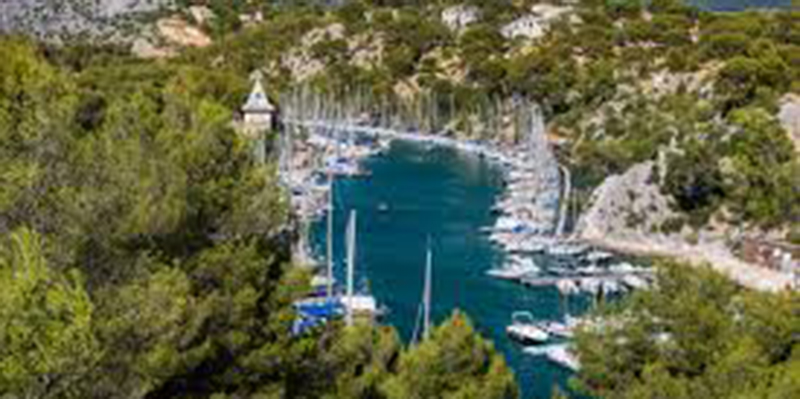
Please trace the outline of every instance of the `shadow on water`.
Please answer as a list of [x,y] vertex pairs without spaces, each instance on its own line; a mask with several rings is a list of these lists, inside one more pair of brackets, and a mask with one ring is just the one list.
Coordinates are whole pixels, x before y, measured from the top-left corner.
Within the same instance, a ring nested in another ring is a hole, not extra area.
[[[432,237],[434,257],[433,320],[439,323],[456,308],[465,310],[481,333],[491,338],[515,371],[525,398],[549,398],[555,383],[565,388],[569,373],[542,358],[523,354],[520,347],[507,339],[504,331],[514,310],[528,310],[540,319],[559,319],[564,314],[556,289],[528,289],[512,283],[492,279],[483,273],[503,260],[503,256],[479,229],[492,224],[494,217],[488,212],[502,189],[501,172],[498,168],[474,156],[443,148],[429,149],[417,143],[394,143],[388,154],[368,160],[364,164],[373,173],[370,179],[339,180],[336,185],[335,204],[335,252],[338,280],[343,281],[345,215],[351,208],[359,212],[357,274],[362,289],[366,287],[391,311],[385,321],[395,326],[406,341],[412,334],[421,297],[427,240]],[[312,242],[317,253],[324,254],[325,222],[318,222],[312,228]],[[586,308],[586,303],[571,302],[572,311]]]

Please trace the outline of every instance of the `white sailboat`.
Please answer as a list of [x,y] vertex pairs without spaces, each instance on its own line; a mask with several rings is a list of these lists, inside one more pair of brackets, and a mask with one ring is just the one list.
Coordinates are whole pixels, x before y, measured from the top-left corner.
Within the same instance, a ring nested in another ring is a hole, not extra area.
[[326,245],[327,275],[327,297],[332,299],[333,293],[334,276],[333,273],[334,268],[333,251],[333,234],[334,190],[335,184],[333,174],[329,174],[328,177],[329,186],[328,191],[327,233]]
[[563,343],[537,347],[529,347],[522,350],[526,353],[535,356],[545,356],[550,362],[573,371],[580,371],[580,363],[576,355],[569,344]]
[[541,270],[531,258],[515,256],[511,256],[503,267],[491,269],[486,272],[486,274],[492,277],[509,280],[518,280],[530,275],[538,274]]
[[[422,324],[422,339],[426,341],[429,337],[431,328],[430,314],[432,289],[432,275],[433,259],[430,244],[428,244],[426,256],[426,264],[424,278],[424,283],[421,308]],[[418,330],[419,324],[416,324],[413,334],[412,342],[418,342]],[[419,323],[419,317],[416,322]]]
[[346,324],[350,326],[353,325],[355,317],[366,317],[373,318],[379,315],[379,310],[376,299],[370,295],[356,294],[354,289],[356,242],[357,217],[356,210],[351,210],[346,236],[347,238],[346,246],[347,252],[347,281],[346,294],[341,298],[341,302],[345,309]]
[[423,337],[423,339],[428,340],[430,333],[430,313],[432,289],[432,253],[429,245],[427,252],[426,259],[426,268],[424,290],[423,298],[424,308]]

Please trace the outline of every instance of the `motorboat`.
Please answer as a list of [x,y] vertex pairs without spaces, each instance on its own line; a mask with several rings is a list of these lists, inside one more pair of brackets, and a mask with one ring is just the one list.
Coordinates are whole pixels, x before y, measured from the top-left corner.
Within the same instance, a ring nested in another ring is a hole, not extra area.
[[564,322],[552,321],[545,322],[542,326],[548,333],[554,336],[566,339],[572,339],[574,336],[574,332],[580,322],[580,319],[567,315]]
[[609,270],[614,273],[625,274],[633,273],[639,271],[636,267],[631,264],[627,262],[623,262],[609,266]]
[[546,249],[546,245],[529,239],[519,239],[521,240],[510,241],[506,246],[506,250],[513,253],[543,253]]
[[486,274],[492,277],[509,280],[518,280],[530,275],[539,273],[541,270],[532,259],[528,258],[515,257],[511,257],[508,263],[501,268],[489,269]]
[[632,289],[645,289],[649,287],[650,283],[644,278],[636,275],[629,274],[621,277],[621,282]]
[[568,369],[574,371],[580,370],[580,363],[576,355],[572,350],[570,345],[566,344],[560,345],[553,345],[550,350],[547,351],[545,355],[551,362]]
[[351,296],[346,295],[339,297],[344,310],[352,314],[357,317],[362,316],[377,318],[383,314],[383,309],[380,308],[374,296],[361,294],[355,294]]
[[580,289],[586,292],[593,294],[598,294],[602,290],[604,285],[603,280],[594,278],[584,278],[580,280]]
[[547,360],[557,365],[572,371],[579,371],[581,366],[578,357],[574,352],[571,345],[567,343],[560,343],[543,346],[535,347],[529,347],[522,350],[529,355],[538,356],[545,356]]
[[506,332],[510,338],[523,344],[538,344],[546,342],[551,336],[536,324],[531,313],[526,311],[517,311],[512,314],[512,324],[506,327]]
[[573,257],[581,255],[589,249],[585,246],[576,244],[556,244],[548,248],[548,254],[555,256],[569,257]]
[[576,294],[580,292],[579,288],[575,281],[571,279],[562,279],[556,282],[556,287],[562,295],[567,295]]
[[607,270],[598,266],[594,264],[591,264],[591,265],[577,269],[576,272],[582,275],[591,276],[603,274],[607,273]]
[[594,263],[597,263],[606,261],[612,258],[613,254],[603,251],[591,251],[586,257],[587,261]]
[[602,282],[602,289],[605,294],[617,293],[625,290],[625,287],[616,280],[614,279],[607,279]]
[[332,287],[335,283],[335,279],[330,279],[324,275],[314,275],[311,280],[310,284],[312,289],[312,296],[325,296],[327,292],[328,287]]

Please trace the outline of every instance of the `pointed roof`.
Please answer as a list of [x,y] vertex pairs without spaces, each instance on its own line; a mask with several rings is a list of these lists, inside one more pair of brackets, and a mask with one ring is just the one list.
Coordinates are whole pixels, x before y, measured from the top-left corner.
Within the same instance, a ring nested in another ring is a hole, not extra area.
[[246,102],[242,108],[243,112],[271,112],[275,111],[275,107],[270,101],[264,89],[261,76],[259,74],[254,77],[254,85],[250,94]]

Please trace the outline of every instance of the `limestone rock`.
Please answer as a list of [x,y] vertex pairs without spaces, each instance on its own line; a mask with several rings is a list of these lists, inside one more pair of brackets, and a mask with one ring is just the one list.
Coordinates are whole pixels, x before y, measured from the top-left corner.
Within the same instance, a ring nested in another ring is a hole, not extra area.
[[175,56],[176,52],[171,49],[163,47],[158,47],[149,40],[142,37],[134,40],[131,49],[132,54],[140,58],[148,59],[157,58],[167,58]]
[[670,208],[669,198],[661,194],[653,176],[653,161],[635,165],[624,174],[609,177],[593,194],[590,206],[579,221],[576,230],[576,238],[593,245],[624,253],[677,258],[692,264],[708,264],[745,286],[759,290],[776,291],[789,286],[793,278],[791,274],[764,268],[746,262],[734,255],[728,243],[732,239],[728,226],[717,226],[698,231],[688,231],[685,227],[683,232],[666,234],[657,230],[659,225],[675,215]]
[[793,94],[787,94],[780,100],[780,109],[778,116],[782,126],[786,130],[794,144],[796,151],[800,152],[800,96]]
[[660,192],[660,187],[656,184],[657,178],[653,173],[655,162],[650,161],[635,165],[623,174],[608,177],[594,192],[590,201],[590,206],[581,218],[577,227],[578,235],[582,237],[602,237],[610,235],[618,235],[630,237],[649,233],[657,229],[665,221],[674,215],[669,205],[669,199]]
[[203,32],[196,27],[189,25],[185,20],[175,17],[158,20],[157,25],[156,23],[158,35],[170,44],[182,47],[206,47],[212,43],[211,39]]
[[111,38],[122,39],[135,31],[136,23],[129,18],[144,13],[151,13],[173,5],[172,0],[0,0],[0,32],[25,34],[44,39],[59,40],[72,36],[83,35],[96,38]]

